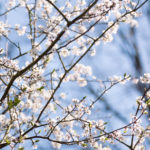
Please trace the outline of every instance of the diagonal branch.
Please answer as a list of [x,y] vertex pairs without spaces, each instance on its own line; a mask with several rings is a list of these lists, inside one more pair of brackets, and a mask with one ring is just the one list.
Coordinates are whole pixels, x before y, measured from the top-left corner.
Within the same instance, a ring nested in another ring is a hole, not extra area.
[[[8,84],[8,85],[0,100],[0,106],[1,106],[9,91],[9,90],[11,87],[13,83],[18,77],[22,75],[36,64],[46,55],[47,55],[47,53],[51,51],[54,46],[60,39],[64,34],[66,30],[66,28],[64,28],[57,36],[56,38],[48,48],[36,59],[25,68],[18,72],[13,76]],[[88,8],[77,17],[70,22],[68,23],[67,27],[69,27],[73,24],[78,20],[82,18],[97,2],[99,0],[95,0]]]
[[67,23],[68,25],[70,23],[68,19],[66,17],[62,12],[63,11],[59,11],[61,10],[54,4],[49,0],[45,0],[49,3],[57,10]]

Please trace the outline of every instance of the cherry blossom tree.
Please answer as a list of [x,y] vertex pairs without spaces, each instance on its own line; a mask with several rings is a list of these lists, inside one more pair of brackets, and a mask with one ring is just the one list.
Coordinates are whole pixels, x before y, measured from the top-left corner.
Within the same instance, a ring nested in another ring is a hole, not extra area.
[[[127,149],[134,150],[144,150],[144,143],[145,139],[150,137],[150,126],[142,120],[148,114],[147,109],[150,104],[150,73],[145,73],[138,79],[131,76],[125,73],[121,76],[116,75],[103,79],[99,78],[93,74],[92,65],[86,65],[86,61],[90,61],[97,53],[101,48],[101,44],[112,42],[114,35],[118,30],[121,23],[128,24],[132,27],[138,25],[136,18],[141,16],[140,8],[147,4],[148,0],[138,0],[134,1],[128,0],[75,0],[77,1],[69,0],[64,1],[50,0],[6,0],[1,3],[4,6],[0,15],[0,35],[1,39],[0,60],[0,89],[1,93],[0,104],[0,149],[6,148],[23,150],[27,148],[26,144],[36,150],[42,141],[47,141],[55,148],[62,149],[63,145],[75,145],[79,148],[89,147],[96,150],[109,150],[117,143]],[[104,96],[117,86],[124,86],[131,82],[135,83],[138,81],[142,84],[146,85],[140,96],[133,101],[135,101],[136,109],[129,122],[124,125],[112,130],[109,129],[109,122],[99,117],[100,111],[96,112],[99,107],[98,102],[102,101]],[[93,88],[97,89],[97,94],[95,99],[85,90],[89,83],[93,83]]]

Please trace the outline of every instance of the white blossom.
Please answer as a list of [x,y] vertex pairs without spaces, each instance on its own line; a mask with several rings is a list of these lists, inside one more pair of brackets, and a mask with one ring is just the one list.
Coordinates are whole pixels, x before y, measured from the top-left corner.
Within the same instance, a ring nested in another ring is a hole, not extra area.
[[60,53],[61,56],[65,57],[69,56],[69,51],[66,49],[62,49]]
[[17,30],[17,32],[19,36],[23,36],[25,34],[26,30],[27,27],[25,26],[23,27],[22,28],[22,29]]

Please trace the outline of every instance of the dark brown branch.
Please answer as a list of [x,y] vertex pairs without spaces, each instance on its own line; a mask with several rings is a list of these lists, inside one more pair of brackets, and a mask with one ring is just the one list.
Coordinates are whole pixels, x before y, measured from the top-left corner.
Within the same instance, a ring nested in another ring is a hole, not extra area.
[[[5,91],[0,100],[0,106],[1,106],[9,91],[9,90],[11,87],[13,83],[16,79],[18,77],[22,75],[36,64],[49,52],[50,52],[51,49],[52,51],[53,46],[58,42],[65,32],[65,29],[63,29],[58,35],[56,38],[48,48],[34,61],[25,68],[14,75],[10,81]],[[82,18],[96,3],[98,0],[95,0],[87,9],[72,21],[68,23],[70,24],[66,25],[69,27],[70,26],[78,20]]]
[[58,7],[49,0],[45,0],[49,3],[57,10],[67,23],[68,25],[70,22],[66,17],[59,9]]

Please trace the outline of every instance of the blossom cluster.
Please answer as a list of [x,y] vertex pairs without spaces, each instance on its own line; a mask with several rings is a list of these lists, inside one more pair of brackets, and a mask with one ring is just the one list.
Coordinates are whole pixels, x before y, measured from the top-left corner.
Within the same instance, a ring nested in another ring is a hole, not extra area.
[[[149,127],[142,127],[141,118],[146,114],[146,110],[149,105],[150,94],[149,89],[146,90],[143,97],[137,97],[137,113],[131,117],[132,121],[124,127],[110,131],[107,128],[107,123],[101,118],[97,112],[98,103],[109,90],[120,83],[126,84],[128,80],[133,79],[130,75],[117,76],[115,75],[109,78],[102,79],[95,75],[92,66],[92,59],[96,54],[97,47],[102,43],[111,42],[118,30],[121,22],[125,22],[133,26],[137,25],[135,18],[140,15],[137,11],[144,3],[136,3],[129,0],[119,1],[121,0],[95,0],[91,1],[81,0],[70,0],[58,2],[57,0],[38,0],[34,1],[24,0],[7,0],[6,6],[4,13],[0,14],[0,37],[4,43],[0,48],[0,103],[0,149],[9,146],[13,149],[17,147],[20,150],[27,145],[23,143],[31,141],[33,149],[37,149],[40,144],[40,139],[44,139],[50,142],[54,148],[61,149],[62,145],[78,145],[84,147],[89,146],[96,150],[110,150],[111,144],[115,144],[117,140],[119,143],[136,150],[144,147],[143,143],[145,138],[150,136]],[[98,94],[95,99],[86,91],[93,82]],[[137,81],[149,84],[150,80],[150,74],[147,73]],[[123,140],[127,137],[127,132],[131,138],[136,137],[131,146]],[[18,19],[11,21],[11,15],[16,15]],[[13,45],[11,51],[7,44]],[[86,63],[86,57],[89,57],[89,61]]]

